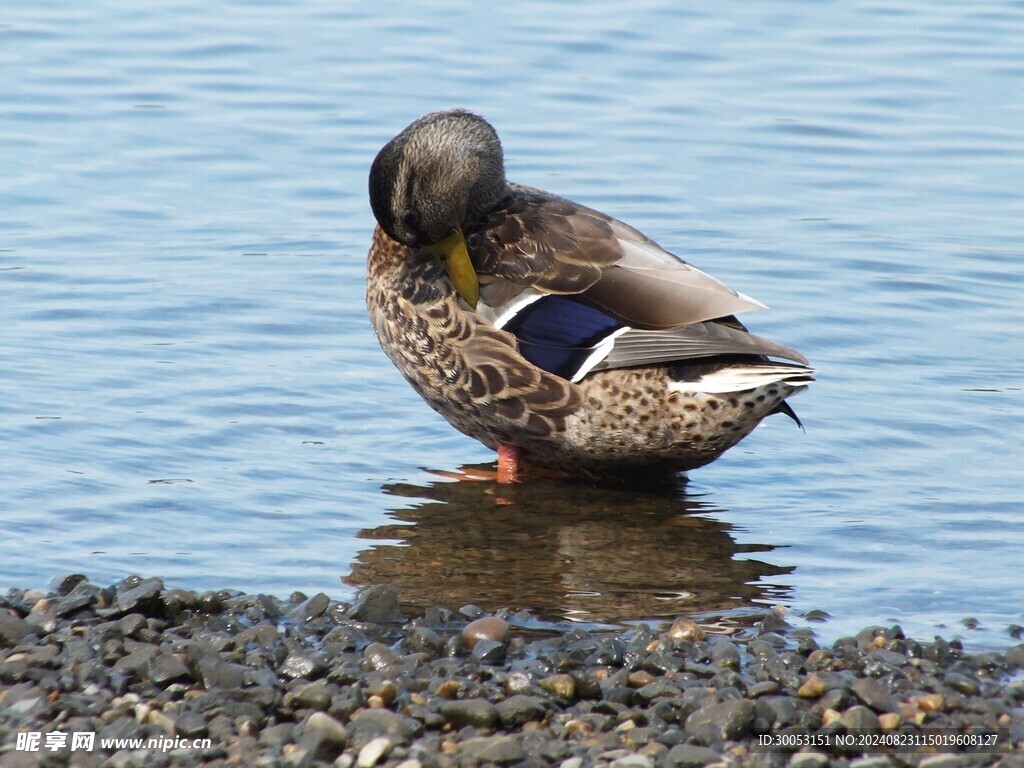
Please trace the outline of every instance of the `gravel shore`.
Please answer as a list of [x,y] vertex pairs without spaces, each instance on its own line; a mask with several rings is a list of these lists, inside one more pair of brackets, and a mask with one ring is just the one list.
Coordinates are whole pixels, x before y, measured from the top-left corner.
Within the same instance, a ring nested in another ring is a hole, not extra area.
[[821,649],[809,630],[790,627],[771,611],[751,632],[733,637],[711,634],[687,618],[656,631],[642,626],[619,632],[542,628],[525,613],[485,616],[472,606],[427,609],[422,615],[404,616],[394,589],[385,585],[364,588],[350,604],[296,594],[287,600],[226,590],[202,593],[166,588],[159,578],[132,578],[102,588],[77,575],[65,577],[51,594],[13,589],[0,599],[0,766],[295,766],[522,766],[670,768],[711,765],[880,768],[891,765],[936,768],[982,765],[1024,766],[1024,643],[1000,652],[966,653],[957,642],[906,639],[899,627],[870,627]]

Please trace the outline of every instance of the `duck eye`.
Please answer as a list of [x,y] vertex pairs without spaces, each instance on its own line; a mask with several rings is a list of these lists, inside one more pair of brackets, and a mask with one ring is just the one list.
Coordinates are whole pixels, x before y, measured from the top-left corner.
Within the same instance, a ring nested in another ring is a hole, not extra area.
[[420,216],[416,211],[411,210],[403,212],[402,216],[402,222],[408,231],[415,231],[419,228],[420,222]]

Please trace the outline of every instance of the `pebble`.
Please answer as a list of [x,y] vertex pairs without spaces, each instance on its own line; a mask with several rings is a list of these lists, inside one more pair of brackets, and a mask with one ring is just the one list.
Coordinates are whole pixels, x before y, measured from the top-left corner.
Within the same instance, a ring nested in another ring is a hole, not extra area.
[[479,618],[469,623],[462,631],[461,635],[466,647],[472,650],[481,641],[502,642],[508,637],[509,629],[508,623],[500,618],[492,616]]
[[695,621],[687,618],[678,618],[671,626],[666,634],[669,639],[675,642],[688,641],[697,641],[704,640],[706,636],[705,633]]
[[477,737],[469,738],[460,745],[459,753],[480,762],[502,765],[520,762],[525,758],[525,753],[519,740],[512,736],[494,736],[490,737]]
[[851,688],[852,693],[866,706],[877,712],[889,712],[896,708],[894,701],[887,689],[876,678],[862,678],[852,683]]
[[461,728],[465,726],[472,726],[476,728],[491,728],[497,723],[498,715],[495,706],[485,699],[464,699],[445,702],[441,707],[440,712],[443,718],[457,728]]
[[813,699],[820,698],[828,689],[822,678],[815,674],[810,676],[800,687],[795,694],[800,698]]
[[401,745],[409,744],[423,733],[425,727],[421,721],[397,712],[381,709],[369,709],[356,712],[350,721],[353,745],[358,749],[379,737],[386,737],[394,743]]
[[537,682],[542,688],[559,698],[571,701],[575,698],[576,688],[576,682],[572,675],[565,674],[558,674],[543,678]]
[[346,617],[368,623],[395,623],[403,620],[395,588],[387,584],[367,586],[357,592],[355,598],[347,611]]
[[[996,723],[1008,729],[1014,750],[1024,749],[1020,676],[1024,661],[1024,644],[971,656],[956,641],[908,639],[898,627],[869,627],[824,649],[807,630],[791,628],[782,615],[768,614],[758,627],[726,637],[714,635],[686,617],[661,630],[643,626],[616,631],[542,629],[526,614],[488,615],[476,605],[457,612],[437,607],[405,621],[394,589],[385,584],[362,589],[351,604],[334,602],[321,593],[284,600],[223,589],[203,593],[166,588],[161,579],[132,577],[105,587],[75,575],[58,579],[53,593],[13,589],[0,598],[0,764],[35,766],[176,768],[194,765],[314,768],[458,768],[475,765],[644,768],[747,764],[755,768],[824,768],[832,758],[850,768],[880,768],[891,759],[851,752],[829,756],[816,750],[769,752],[755,747],[759,734],[839,732],[843,729],[913,732],[926,726],[959,730]],[[168,736],[211,739],[209,750],[96,750],[90,755],[33,755],[13,749],[19,731],[93,730],[99,739]],[[901,755],[899,765],[935,768],[980,764],[957,754],[927,756]]]
[[360,768],[371,768],[390,752],[393,746],[391,740],[385,736],[381,736],[373,739],[360,749],[356,761],[356,765]]
[[817,752],[798,752],[793,754],[788,763],[789,768],[824,768],[829,765],[829,758],[824,754]]
[[756,709],[753,703],[742,699],[732,699],[726,701],[705,705],[686,718],[685,731],[707,745],[717,741],[742,739],[750,733],[756,716]]
[[495,707],[497,716],[503,726],[508,727],[515,727],[520,726],[527,722],[542,720],[546,712],[546,707],[543,701],[535,697],[521,694],[516,694],[498,703]]
[[665,758],[667,765],[673,768],[702,768],[707,765],[723,762],[720,752],[702,746],[691,744],[680,744],[671,748]]

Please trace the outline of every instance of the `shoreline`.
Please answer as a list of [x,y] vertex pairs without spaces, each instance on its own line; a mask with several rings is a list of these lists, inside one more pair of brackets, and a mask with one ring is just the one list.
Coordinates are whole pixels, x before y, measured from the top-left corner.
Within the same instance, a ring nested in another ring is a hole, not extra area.
[[1024,643],[1000,651],[966,652],[958,641],[918,642],[895,627],[869,627],[822,648],[811,632],[769,617],[741,637],[716,634],[683,617],[661,631],[640,625],[624,630],[555,630],[524,613],[485,615],[476,608],[429,608],[417,615],[403,617],[399,597],[389,585],[365,586],[350,603],[296,594],[289,600],[228,590],[203,592],[166,588],[160,579],[131,577],[106,587],[69,575],[51,593],[13,589],[0,598],[0,764],[7,766],[338,766],[402,766],[406,768],[489,765],[644,768],[715,765],[881,768],[887,766],[1023,765],[1024,715]]

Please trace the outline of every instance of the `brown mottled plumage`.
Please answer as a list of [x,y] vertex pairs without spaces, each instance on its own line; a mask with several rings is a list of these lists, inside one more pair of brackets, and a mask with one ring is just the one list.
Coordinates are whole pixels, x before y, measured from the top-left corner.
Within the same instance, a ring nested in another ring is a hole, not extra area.
[[505,181],[500,142],[487,121],[461,109],[426,115],[382,148],[371,169],[369,198],[378,222],[368,260],[367,303],[373,326],[385,352],[420,395],[456,428],[491,447],[517,446],[531,463],[589,476],[614,475],[642,469],[687,470],[710,462],[749,433],[764,416],[779,411],[793,415],[784,399],[812,381],[804,358],[792,349],[749,333],[732,314],[763,307],[661,249],[638,231],[604,214],[551,194]]

